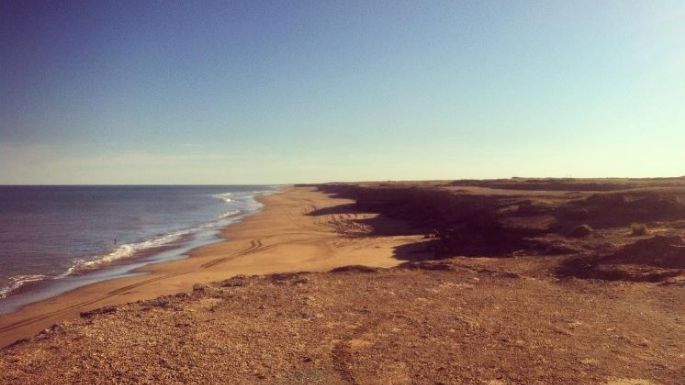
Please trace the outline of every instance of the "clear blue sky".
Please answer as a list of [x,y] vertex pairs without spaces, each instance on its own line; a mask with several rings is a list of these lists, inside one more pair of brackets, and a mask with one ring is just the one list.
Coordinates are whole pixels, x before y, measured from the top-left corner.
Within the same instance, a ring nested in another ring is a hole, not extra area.
[[685,174],[685,2],[675,1],[384,1],[42,1],[10,0],[0,2],[0,183],[280,183],[349,180],[483,178],[518,176],[672,176]]

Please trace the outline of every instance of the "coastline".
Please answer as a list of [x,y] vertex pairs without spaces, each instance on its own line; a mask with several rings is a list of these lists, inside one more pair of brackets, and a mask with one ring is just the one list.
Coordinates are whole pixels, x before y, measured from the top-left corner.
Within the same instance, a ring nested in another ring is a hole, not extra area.
[[[221,240],[190,250],[188,258],[143,266],[135,271],[145,274],[108,280],[87,285],[45,300],[29,304],[15,311],[0,316],[0,348],[19,340],[30,337],[54,324],[78,317],[80,313],[104,306],[118,305],[192,290],[193,285],[225,279],[240,274],[250,275],[302,271],[325,271],[344,265],[361,264],[380,267],[392,267],[401,262],[394,257],[394,251],[397,246],[418,241],[418,236],[395,236],[367,238],[351,238],[341,233],[341,227],[354,225],[351,219],[359,220],[364,218],[343,218],[330,208],[353,203],[347,199],[333,198],[312,188],[288,187],[278,192],[256,198],[263,204],[263,209],[238,221],[220,230]],[[368,219],[376,216],[368,213]]]
[[[191,250],[219,240],[222,229],[260,210],[262,205],[255,199],[258,195],[276,192],[276,186],[112,186],[96,187],[82,186],[58,188],[59,197],[45,199],[53,190],[42,187],[18,186],[13,196],[11,188],[0,191],[6,198],[0,211],[10,211],[2,217],[0,241],[3,245],[0,276],[0,315],[13,312],[26,305],[50,298],[92,283],[131,275],[145,265],[185,258]],[[74,217],[74,213],[82,210],[68,205],[85,198],[93,208]],[[11,235],[22,222],[32,233],[15,240]],[[15,210],[12,205],[29,205],[28,210]],[[51,203],[51,199],[59,199],[60,204]],[[44,205],[49,205],[46,210],[38,209]],[[78,228],[83,222],[89,225]]]
[[[474,197],[449,181],[443,188],[420,186],[319,185],[315,188],[295,187],[263,198],[264,210],[221,232],[225,240],[195,249],[189,259],[149,267],[151,273],[141,278],[117,280],[87,287],[25,311],[24,315],[4,329],[5,336],[33,336],[3,349],[0,355],[0,383],[25,384],[52,383],[94,384],[125,383],[206,384],[230,381],[241,384],[352,384],[395,383],[494,384],[531,383],[625,385],[682,385],[683,304],[685,300],[682,203],[658,189],[615,189],[610,200],[592,190],[544,206],[558,214],[572,198],[574,207],[586,205],[606,219],[609,213],[622,220],[609,229],[598,226],[593,237],[567,237],[559,226],[528,245],[512,242],[520,225],[539,225],[539,216],[519,216],[520,201],[485,191]],[[617,198],[637,195],[651,199],[638,200],[638,214],[658,203],[674,209],[655,212],[668,220],[641,236],[634,235],[625,224],[636,207],[627,200],[616,209]],[[464,235],[455,244],[424,233],[440,223],[445,212]],[[485,239],[487,227],[467,227],[487,216],[488,210],[499,210],[504,228]],[[566,245],[565,254],[543,254],[549,245]],[[578,256],[573,247],[596,251],[592,256]],[[539,202],[538,189],[523,197]],[[512,244],[517,252],[510,255],[504,247]],[[607,240],[614,252],[607,257]],[[451,255],[438,255],[445,247]],[[540,188],[555,193],[547,184]]]

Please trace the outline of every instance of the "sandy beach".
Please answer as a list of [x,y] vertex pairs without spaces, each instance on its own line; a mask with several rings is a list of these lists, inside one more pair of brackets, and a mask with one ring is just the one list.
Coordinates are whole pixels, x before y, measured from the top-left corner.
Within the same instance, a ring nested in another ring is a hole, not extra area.
[[460,1],[398,2],[128,1],[52,2],[0,1],[0,385],[685,385],[685,116],[682,77],[685,7],[683,1]]
[[225,240],[193,250],[187,259],[146,266],[141,270],[147,274],[96,283],[25,307],[15,312],[0,317],[0,346],[5,346],[21,339],[28,338],[58,322],[78,317],[80,313],[104,306],[115,305],[192,290],[193,285],[225,279],[240,274],[249,275],[299,271],[326,271],[339,266],[359,264],[382,267],[390,267],[402,262],[394,257],[396,247],[415,242],[421,238],[415,235],[408,236],[354,237],[355,232],[364,235],[363,220],[374,220],[374,226],[391,229],[402,227],[403,223],[379,217],[375,214],[340,214],[336,208],[351,204],[353,200],[333,198],[312,188],[292,187],[271,195],[262,196],[263,210],[221,231]]
[[685,372],[683,308],[685,301],[685,212],[683,179],[661,180],[531,180],[333,184],[289,188],[262,198],[263,210],[223,230],[225,240],[195,249],[187,259],[146,266],[147,275],[100,282],[25,308],[0,319],[0,338],[5,347],[0,355],[0,384],[217,384],[404,384],[505,385],[512,384],[681,385]]

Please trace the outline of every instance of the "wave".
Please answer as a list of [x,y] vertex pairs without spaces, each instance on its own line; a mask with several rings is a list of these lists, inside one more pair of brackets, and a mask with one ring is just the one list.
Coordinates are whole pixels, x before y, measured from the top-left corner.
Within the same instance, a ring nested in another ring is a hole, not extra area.
[[[172,245],[176,242],[179,242],[182,238],[204,230],[208,230],[228,224],[225,219],[232,218],[244,213],[244,210],[228,210],[222,214],[215,220],[196,226],[160,235],[153,238],[138,242],[121,245],[109,253],[104,255],[100,255],[89,259],[77,259],[74,263],[62,276],[65,277],[74,274],[92,270],[103,265],[107,265],[119,260],[129,258],[139,254],[143,251]],[[219,194],[224,196],[232,193]],[[229,198],[224,197],[227,203]]]
[[[218,222],[211,222],[199,226],[160,235],[143,241],[119,245],[119,246],[107,254],[97,255],[90,258],[76,258],[68,269],[64,272],[58,275],[20,275],[9,278],[9,285],[0,288],[0,299],[5,298],[11,293],[15,291],[27,283],[52,279],[59,279],[82,274],[107,266],[119,261],[138,256],[145,251],[164,247],[173,246],[174,242],[179,242],[185,237],[197,232],[218,226]],[[238,214],[233,212],[227,212],[220,219],[227,218]]]
[[219,218],[220,219],[228,218],[233,217],[239,215],[244,211],[241,210],[231,210],[222,214]]
[[9,278],[9,283],[7,286],[0,288],[0,299],[5,298],[11,293],[15,291],[27,283],[52,279],[59,279],[86,273],[122,260],[138,256],[145,251],[172,245],[176,242],[181,241],[183,237],[188,236],[196,232],[213,227],[213,223],[208,223],[197,227],[181,230],[161,235],[144,241],[125,244],[120,245],[116,248],[107,254],[97,255],[90,258],[76,258],[68,269],[64,272],[56,276],[44,275],[20,275]]
[[257,208],[253,204],[254,196],[265,191],[242,192],[238,197],[233,192],[229,192],[213,195],[216,198],[220,199],[234,207],[242,208],[226,211],[214,220],[200,225],[156,236],[152,238],[138,242],[129,243],[120,245],[108,253],[87,258],[76,258],[73,263],[64,273],[57,275],[19,275],[9,278],[9,284],[4,287],[0,287],[0,299],[5,298],[13,292],[28,283],[47,280],[64,278],[89,272],[122,260],[138,256],[147,250],[172,246],[183,239],[201,231],[222,227],[234,221],[236,217],[250,212]]
[[95,269],[103,265],[107,265],[119,260],[132,257],[143,251],[171,245],[185,236],[202,229],[200,227],[177,231],[161,235],[144,241],[126,244],[123,244],[107,254],[96,256],[90,259],[76,259],[71,267],[58,278],[65,277],[77,273],[81,273]]
[[243,214],[243,210],[231,210],[224,213],[216,220],[193,227],[164,234],[144,241],[126,244],[121,245],[108,254],[96,256],[90,259],[77,259],[74,263],[61,277],[65,277],[77,273],[81,273],[92,270],[104,265],[107,265],[119,260],[129,258],[138,255],[145,250],[149,250],[167,246],[171,246],[175,243],[180,241],[185,237],[204,230],[208,230],[228,224],[223,220]]
[[232,199],[233,193],[231,192],[227,192],[225,193],[217,194],[213,195],[214,197],[222,200],[227,203],[233,202],[234,200]]
[[54,278],[54,277],[43,275],[36,274],[38,275],[20,275],[14,276],[9,278],[9,283],[6,287],[0,288],[0,299],[5,298],[12,292],[18,289],[28,283],[33,282]]

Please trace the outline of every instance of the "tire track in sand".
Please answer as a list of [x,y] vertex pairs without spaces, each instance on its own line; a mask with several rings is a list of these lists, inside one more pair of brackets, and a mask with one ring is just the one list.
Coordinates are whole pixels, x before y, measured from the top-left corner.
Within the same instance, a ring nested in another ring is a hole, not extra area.
[[229,260],[237,257],[247,255],[255,252],[263,248],[262,240],[258,239],[250,241],[250,246],[246,249],[238,252],[230,256],[217,258],[207,262],[199,266],[204,269],[212,267]]

